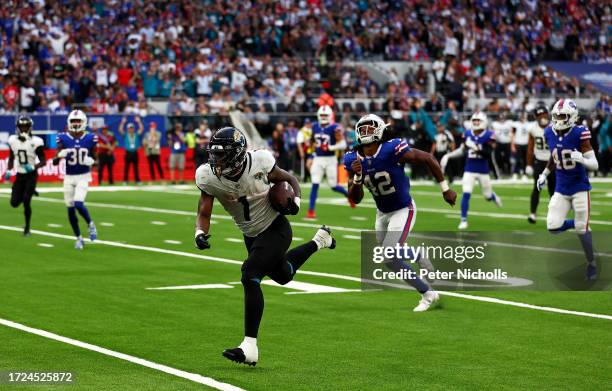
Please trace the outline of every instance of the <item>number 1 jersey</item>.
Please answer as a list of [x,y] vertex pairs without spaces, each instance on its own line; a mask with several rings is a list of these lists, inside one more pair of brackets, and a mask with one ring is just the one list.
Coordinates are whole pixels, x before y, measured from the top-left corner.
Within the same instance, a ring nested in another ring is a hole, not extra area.
[[242,174],[236,182],[223,177],[219,178],[213,173],[209,163],[201,165],[197,170],[195,176],[197,187],[202,191],[216,198],[230,215],[243,234],[248,237],[255,237],[269,227],[279,213],[271,207],[268,195],[271,185],[268,180],[268,175],[276,165],[275,159],[269,151],[263,150],[247,151],[246,165]]
[[556,168],[556,183],[555,192],[569,196],[579,192],[592,190],[588,177],[587,169],[581,164],[577,163],[571,159],[571,155],[572,151],[580,151],[582,141],[591,139],[591,135],[590,130],[582,126],[575,126],[563,135],[555,132],[551,127],[547,127],[544,131],[544,136],[551,152]]
[[346,169],[352,172],[351,165],[356,158],[361,158],[361,162],[364,181],[364,185],[368,188],[374,199],[377,207],[382,213],[389,213],[409,206],[412,202],[411,197],[409,192],[410,186],[409,180],[404,173],[404,164],[400,162],[401,156],[410,150],[409,145],[404,141],[400,139],[394,139],[381,143],[377,151],[374,155],[365,157],[358,155],[358,151],[352,151],[347,153],[344,158],[344,164]]

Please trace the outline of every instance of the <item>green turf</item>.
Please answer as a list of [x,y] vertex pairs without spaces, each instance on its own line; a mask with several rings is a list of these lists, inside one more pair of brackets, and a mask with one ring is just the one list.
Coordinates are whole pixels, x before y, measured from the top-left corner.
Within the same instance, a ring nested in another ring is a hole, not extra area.
[[[146,287],[237,282],[240,278],[239,265],[100,244],[88,245],[82,253],[73,250],[73,240],[37,235],[23,239],[18,232],[0,229],[0,245],[6,250],[0,260],[0,317],[193,373],[197,373],[250,390],[277,389],[479,389],[556,388],[607,389],[611,383],[612,321],[558,314],[444,296],[442,308],[421,314],[411,313],[419,295],[405,291],[356,292],[333,294],[287,295],[288,289],[264,285],[266,307],[259,338],[260,362],[256,368],[235,365],[221,358],[221,351],[242,341],[242,288],[225,289],[152,291]],[[245,256],[244,246],[224,239],[241,237],[239,231],[216,204],[210,251],[198,252],[193,246],[194,211],[198,194],[189,190],[149,190],[144,187],[136,192],[91,192],[87,197],[102,240],[173,250],[241,261]],[[202,388],[199,384],[101,354],[0,326],[0,370],[69,370],[77,373],[76,385],[52,389],[109,389],[178,390]],[[315,254],[302,269],[310,271],[360,276],[359,241],[343,237],[373,227],[375,209],[368,195],[363,205],[353,210],[323,189],[316,224],[303,221],[304,210],[294,220],[294,236],[309,240],[320,223],[337,226],[338,249]],[[536,226],[526,224],[529,186],[514,185],[495,188],[505,201],[502,210],[474,195],[471,211],[506,214],[498,217],[471,215],[471,230],[545,230],[542,219]],[[612,315],[611,292],[484,292],[480,294],[544,306]],[[456,229],[458,208],[447,207],[434,186],[418,186],[413,191],[419,209],[415,232]],[[34,230],[71,235],[60,193],[44,193],[34,201]],[[611,185],[596,184],[592,194],[594,231],[612,231],[612,212]],[[296,280],[357,290],[357,282],[300,274]],[[11,210],[4,194],[0,225],[21,227],[21,210]],[[180,212],[166,213],[129,209],[125,206],[146,207]],[[544,216],[547,208],[543,200],[539,215]],[[182,244],[168,244],[163,240],[177,240]],[[40,242],[54,246],[40,248]],[[153,220],[167,225],[153,225]],[[100,223],[114,223],[110,228]]]

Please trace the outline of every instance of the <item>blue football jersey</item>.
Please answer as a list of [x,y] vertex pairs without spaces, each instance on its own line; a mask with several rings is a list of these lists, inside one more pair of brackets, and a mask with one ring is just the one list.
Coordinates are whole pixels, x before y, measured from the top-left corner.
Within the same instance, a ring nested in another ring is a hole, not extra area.
[[330,151],[329,146],[336,144],[336,130],[339,129],[339,125],[335,123],[329,124],[327,126],[323,126],[316,122],[312,126],[313,135],[315,143],[315,156],[334,156],[336,151]]
[[[368,188],[374,199],[377,207],[381,212],[386,213],[392,212],[409,206],[412,201],[409,191],[410,187],[410,183],[408,178],[404,172],[404,164],[399,161],[402,155],[411,150],[410,147],[404,140],[398,139],[392,139],[381,144],[377,152],[372,156],[363,157],[361,161],[364,178],[364,185]],[[351,170],[351,165],[357,157],[357,151],[351,151],[346,154],[344,158],[344,165],[347,170]]]
[[85,133],[79,138],[75,138],[68,133],[60,133],[57,139],[59,145],[60,143],[63,149],[74,149],[74,151],[68,153],[65,159],[66,163],[66,175],[76,175],[85,174],[90,172],[90,166],[83,164],[84,158],[91,155],[90,151],[97,146],[97,135],[93,133]]
[[586,168],[581,164],[574,162],[571,158],[572,151],[581,151],[581,141],[588,140],[592,137],[589,129],[582,126],[575,126],[563,135],[557,134],[551,127],[547,127],[544,131],[544,136],[547,143],[556,166],[556,184],[555,191],[565,195],[572,195],[578,192],[591,190],[591,186],[588,177]]
[[[473,173],[488,174],[489,172],[489,166],[487,157],[483,156],[480,151],[475,151],[471,149],[468,149],[464,171]],[[490,130],[485,130],[477,135],[471,130],[467,130],[464,134],[464,143],[467,139],[471,139],[476,144],[483,145],[495,140],[494,132]]]

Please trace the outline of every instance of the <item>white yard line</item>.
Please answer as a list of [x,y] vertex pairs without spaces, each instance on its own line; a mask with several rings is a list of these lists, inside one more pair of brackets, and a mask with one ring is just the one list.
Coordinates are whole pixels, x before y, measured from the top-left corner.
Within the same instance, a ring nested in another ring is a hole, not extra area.
[[0,324],[8,327],[46,338],[78,347],[123,360],[146,367],[208,386],[223,391],[243,391],[243,389],[227,383],[220,382],[212,378],[193,373],[188,372],[157,363],[144,359],[129,355],[63,336],[40,329],[34,328],[8,320],[0,318]]
[[[524,303],[482,296],[465,294],[455,292],[439,291],[437,292],[443,295],[478,301],[517,307],[548,312],[594,318],[612,320],[612,315],[600,314],[568,310],[551,307],[540,306]],[[239,265],[242,265],[243,262],[235,260],[192,253],[145,246],[114,242],[110,241],[97,240],[93,243],[116,247],[125,248],[180,256],[203,260]],[[359,277],[328,273],[299,270],[300,274],[331,278],[361,283],[361,278]],[[39,235],[70,240],[75,240],[72,236],[37,230],[32,230],[31,233]],[[22,228],[11,226],[0,225],[0,229],[11,231],[21,232]],[[386,285],[386,283],[382,282],[378,285]]]

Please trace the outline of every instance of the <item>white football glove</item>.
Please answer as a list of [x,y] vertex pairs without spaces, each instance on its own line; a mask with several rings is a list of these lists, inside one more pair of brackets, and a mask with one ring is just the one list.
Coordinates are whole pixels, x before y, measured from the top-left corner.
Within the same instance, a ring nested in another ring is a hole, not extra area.
[[546,175],[543,173],[542,175],[541,173],[537,180],[537,184],[536,184],[538,191],[541,191],[546,184],[547,182],[547,175]]
[[570,157],[572,161],[583,164],[584,162],[584,158],[583,154],[579,151],[575,150],[576,151],[572,151]]
[[74,150],[75,149],[70,148],[68,149],[63,149],[58,152],[57,157],[60,158],[65,158],[70,152]]
[[448,163],[449,158],[449,154],[445,154],[441,159],[440,164],[442,172],[444,173],[447,165]]
[[87,166],[92,166],[95,162],[95,160],[91,157],[90,156],[86,156],[83,160],[83,164]]
[[533,176],[534,172],[533,167],[531,166],[526,166],[525,170],[525,174],[530,177]]
[[465,143],[466,147],[473,150],[478,150],[478,144],[477,144],[470,138],[466,138]]

